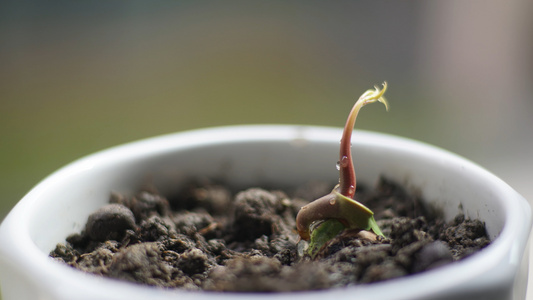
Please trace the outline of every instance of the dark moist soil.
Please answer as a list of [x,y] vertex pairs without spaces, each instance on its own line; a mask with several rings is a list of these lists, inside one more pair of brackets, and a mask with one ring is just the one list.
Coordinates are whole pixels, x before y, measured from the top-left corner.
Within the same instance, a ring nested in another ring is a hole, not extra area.
[[382,178],[374,189],[359,187],[355,198],[374,211],[376,220],[387,238],[373,241],[358,237],[357,232],[346,231],[323,247],[314,262],[304,255],[305,242],[300,242],[295,227],[295,217],[301,206],[330,192],[332,185],[321,183],[308,184],[293,191],[269,191],[257,188],[236,192],[203,179],[191,182],[177,194],[167,198],[161,195],[153,188],[147,188],[132,197],[112,193],[109,204],[99,209],[89,217],[84,231],[70,236],[50,254],[54,258],[86,272],[153,286],[191,290],[258,292],[276,292],[324,289],[377,282],[426,271],[462,259],[490,244],[486,233],[484,223],[478,220],[469,220],[459,213],[451,223],[445,222],[438,210],[425,206],[422,199],[405,191],[400,185]]

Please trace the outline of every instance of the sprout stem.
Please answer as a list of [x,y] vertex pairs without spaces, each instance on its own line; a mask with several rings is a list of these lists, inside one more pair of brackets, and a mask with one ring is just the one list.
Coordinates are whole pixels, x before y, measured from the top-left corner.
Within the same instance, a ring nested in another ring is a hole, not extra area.
[[[298,213],[296,219],[296,226],[301,239],[306,240],[311,239],[309,251],[314,252],[321,247],[334,236],[336,236],[343,228],[364,230],[371,231],[376,235],[383,236],[383,235],[373,216],[373,212],[364,205],[353,199],[356,187],[356,178],[351,153],[351,138],[356,118],[360,109],[367,104],[375,102],[379,102],[383,103],[388,111],[388,104],[383,95],[388,87],[385,81],[381,90],[376,85],[374,90],[367,90],[358,100],[354,105],[348,117],[341,140],[340,151],[340,158],[338,163],[339,173],[339,185],[332,190],[332,192],[302,207]],[[315,221],[324,221],[313,230],[313,235],[310,228]]]
[[353,130],[357,116],[361,108],[366,105],[377,101],[383,103],[388,111],[388,104],[386,100],[383,96],[387,88],[387,84],[385,81],[381,90],[376,86],[374,86],[375,90],[367,90],[358,100],[354,105],[351,110],[345,125],[341,141],[339,163],[339,170],[340,174],[339,179],[339,193],[349,198],[353,199],[356,188],[356,179],[351,152],[351,139]]

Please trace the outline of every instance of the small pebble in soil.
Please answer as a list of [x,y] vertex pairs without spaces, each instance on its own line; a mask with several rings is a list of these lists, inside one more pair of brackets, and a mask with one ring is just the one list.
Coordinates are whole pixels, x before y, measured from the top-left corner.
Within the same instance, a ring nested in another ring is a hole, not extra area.
[[413,272],[416,273],[436,268],[443,265],[453,262],[453,256],[450,250],[448,245],[443,241],[434,241],[424,246],[417,253],[413,262],[412,269]]
[[91,239],[101,241],[119,239],[124,236],[126,229],[135,229],[135,218],[131,210],[124,206],[119,204],[109,204],[102,207],[88,217],[85,230],[87,234]]

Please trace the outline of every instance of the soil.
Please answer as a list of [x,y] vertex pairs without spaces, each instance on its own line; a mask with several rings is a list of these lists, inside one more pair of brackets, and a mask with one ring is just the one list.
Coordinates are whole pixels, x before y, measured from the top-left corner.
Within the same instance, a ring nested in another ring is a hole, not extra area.
[[268,190],[253,188],[238,192],[204,179],[192,181],[174,195],[163,196],[153,187],[145,188],[134,196],[112,194],[109,204],[94,212],[88,219],[85,229],[81,233],[71,235],[51,252],[52,257],[80,270],[104,276],[153,286],[193,290],[255,292],[278,292],[325,289],[377,282],[426,271],[463,259],[488,245],[490,241],[486,233],[484,223],[479,220],[468,220],[460,213],[453,221],[446,223],[437,209],[426,206],[420,197],[406,192],[400,185],[382,178],[374,189],[359,187],[355,198],[374,211],[376,219],[386,237],[373,242],[357,232],[346,230],[323,247],[314,261],[305,255],[306,242],[300,241],[295,226],[295,217],[301,206],[330,192],[332,184],[312,183],[291,191]]

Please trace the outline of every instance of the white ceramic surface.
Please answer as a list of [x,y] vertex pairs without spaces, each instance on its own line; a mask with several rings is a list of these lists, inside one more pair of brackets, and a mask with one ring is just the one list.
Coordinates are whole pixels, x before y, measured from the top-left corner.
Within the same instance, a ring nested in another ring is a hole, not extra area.
[[[0,226],[0,284],[4,300],[45,299],[152,299],[193,299],[197,300],[220,299],[249,299],[251,294],[207,293],[157,289],[99,277],[78,271],[50,259],[47,254],[69,234],[81,231],[89,214],[107,202],[111,191],[132,193],[147,179],[161,187],[162,191],[173,189],[181,179],[197,175],[206,175],[225,179],[235,186],[267,185],[272,186],[294,185],[311,180],[335,180],[338,174],[335,168],[342,129],[304,126],[257,126],[225,127],[192,131],[162,136],[128,144],[100,152],[78,160],[50,175],[29,192],[9,214]],[[420,192],[426,200],[442,208],[448,220],[456,215],[461,207],[467,216],[484,220],[493,243],[482,251],[460,262],[420,274],[386,282],[327,291],[296,293],[307,300],[345,299],[524,299],[527,280],[527,242],[531,226],[531,208],[525,200],[504,182],[477,165],[446,151],[421,143],[387,135],[356,131],[353,138],[353,152],[358,180],[372,186],[381,173]],[[294,299],[295,293],[279,294],[254,294],[254,299]]]

